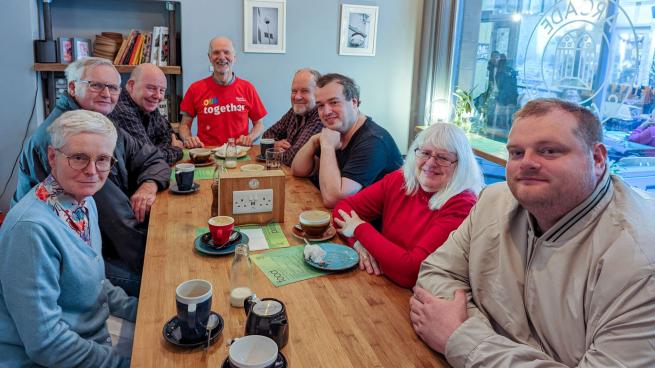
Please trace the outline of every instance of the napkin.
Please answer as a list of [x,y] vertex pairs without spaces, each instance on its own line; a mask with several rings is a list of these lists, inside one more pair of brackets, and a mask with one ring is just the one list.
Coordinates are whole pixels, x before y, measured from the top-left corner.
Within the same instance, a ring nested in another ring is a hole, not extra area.
[[[224,156],[226,155],[227,143],[223,144],[223,145],[213,149],[213,151],[215,151],[217,155],[225,157]],[[251,147],[245,146],[241,146],[237,145],[236,147],[237,151],[237,156],[239,156],[246,153],[250,148]]]

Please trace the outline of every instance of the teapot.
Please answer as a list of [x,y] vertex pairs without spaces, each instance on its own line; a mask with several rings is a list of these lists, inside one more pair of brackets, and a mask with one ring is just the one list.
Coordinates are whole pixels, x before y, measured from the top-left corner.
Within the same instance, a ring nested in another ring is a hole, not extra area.
[[280,350],[288,343],[288,322],[285,305],[280,301],[273,298],[266,298],[260,299],[254,294],[244,300],[244,309],[247,316],[245,327],[245,335],[261,335],[266,336],[274,340],[277,344]]

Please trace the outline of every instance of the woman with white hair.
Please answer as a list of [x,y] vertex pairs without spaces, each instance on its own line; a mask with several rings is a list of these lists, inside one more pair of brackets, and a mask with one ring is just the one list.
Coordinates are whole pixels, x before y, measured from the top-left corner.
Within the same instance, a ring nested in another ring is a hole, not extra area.
[[[334,222],[339,227],[339,231],[358,252],[360,257],[360,268],[374,275],[384,274],[394,282],[404,287],[411,287],[415,284],[421,262],[439,247],[469,214],[483,185],[482,174],[464,132],[453,124],[435,124],[420,133],[411,145],[403,168],[387,175],[381,180],[354,195],[339,202],[333,210]],[[372,225],[371,221],[378,221],[381,226],[380,232]]]
[[100,113],[83,110],[76,110],[62,114],[48,129],[51,139],[47,154],[52,173],[23,197],[9,212],[0,232],[0,366],[17,367],[129,367],[130,358],[118,354],[112,347],[112,340],[105,324],[110,315],[134,322],[136,315],[137,299],[126,295],[123,290],[112,285],[105,277],[96,207],[92,197],[104,184],[115,160],[112,154],[118,137],[113,123]]

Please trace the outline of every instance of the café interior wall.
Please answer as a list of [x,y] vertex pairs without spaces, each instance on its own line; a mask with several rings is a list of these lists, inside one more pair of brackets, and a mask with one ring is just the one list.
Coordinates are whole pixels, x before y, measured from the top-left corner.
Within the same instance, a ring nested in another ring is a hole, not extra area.
[[290,107],[290,84],[294,70],[303,67],[313,67],[322,73],[337,72],[354,78],[361,88],[361,110],[390,132],[402,152],[406,152],[410,131],[410,114],[418,32],[421,20],[420,9],[423,0],[405,0],[347,1],[351,4],[379,6],[376,52],[375,57],[342,56],[338,55],[339,27],[342,1],[330,0],[286,0],[286,54],[243,53],[243,1],[225,0],[181,0],[182,64],[184,72],[183,84],[185,91],[192,82],[209,75],[209,62],[207,57],[208,41],[215,35],[226,35],[234,41],[237,52],[235,67],[236,74],[252,82],[256,87],[268,111],[264,121],[267,127],[276,122]]
[[[36,127],[38,122],[42,120],[43,113],[41,92],[36,90],[37,77],[33,69],[34,57],[32,40],[38,38],[38,8],[35,1],[15,0],[3,0],[3,10],[0,14],[0,34],[4,35],[0,40],[0,48],[3,52],[0,61],[0,111],[2,115],[0,121],[0,191],[5,190],[0,199],[0,211],[6,213],[16,186],[16,175],[11,175],[15,160],[20,151],[23,138],[29,123],[28,136]],[[35,92],[37,92],[35,105]]]
[[[234,0],[180,0],[180,23],[183,78],[183,92],[194,81],[208,76],[210,64],[207,58],[208,40],[217,35],[226,35],[234,41],[237,52],[235,67],[237,75],[251,81],[257,88],[269,114],[263,120],[268,128],[289,109],[290,81],[295,70],[302,67],[312,67],[323,73],[336,72],[353,77],[361,87],[361,110],[390,132],[402,152],[406,151],[411,129],[411,103],[418,48],[422,0],[405,0],[348,1],[352,4],[379,6],[376,52],[374,57],[340,56],[338,50],[341,0],[287,0],[286,27],[286,52],[282,54],[243,53],[243,2]],[[2,187],[9,177],[23,137],[32,108],[36,75],[32,70],[33,58],[32,40],[39,37],[38,12],[38,1],[6,0],[0,20],[6,35],[0,42],[4,50],[14,50],[3,55],[1,74],[4,87],[0,92],[4,116],[1,120],[0,153],[5,159],[0,162],[0,183]],[[137,17],[130,13],[135,6],[128,6],[129,17],[117,16],[122,10],[99,3],[73,17],[53,19],[53,33],[69,31],[84,36],[95,34],[87,28],[100,23],[89,23],[92,18],[103,24],[96,31],[118,29],[132,20],[145,19],[146,23],[157,22],[159,15],[150,13],[151,6],[142,4],[136,6],[142,14]],[[29,134],[43,120],[42,97],[39,91]],[[0,199],[0,211],[7,211],[16,183],[14,174],[5,193]],[[82,0],[71,0],[58,5],[72,8]]]

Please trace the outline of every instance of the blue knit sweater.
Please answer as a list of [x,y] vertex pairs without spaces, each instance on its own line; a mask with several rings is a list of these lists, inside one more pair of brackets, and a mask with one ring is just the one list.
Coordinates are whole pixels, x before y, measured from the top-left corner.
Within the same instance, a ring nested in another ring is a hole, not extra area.
[[114,286],[105,278],[103,259],[101,253],[101,238],[97,221],[97,210],[92,197],[86,198],[89,214],[89,224],[91,231],[91,247],[53,213],[47,204],[37,199],[33,188],[9,213],[0,231],[0,367],[31,367],[36,366],[59,367],[129,367],[129,358],[121,357],[112,352],[111,339],[106,327],[106,319],[111,314],[134,322],[136,315],[137,299],[126,296],[122,289]]

